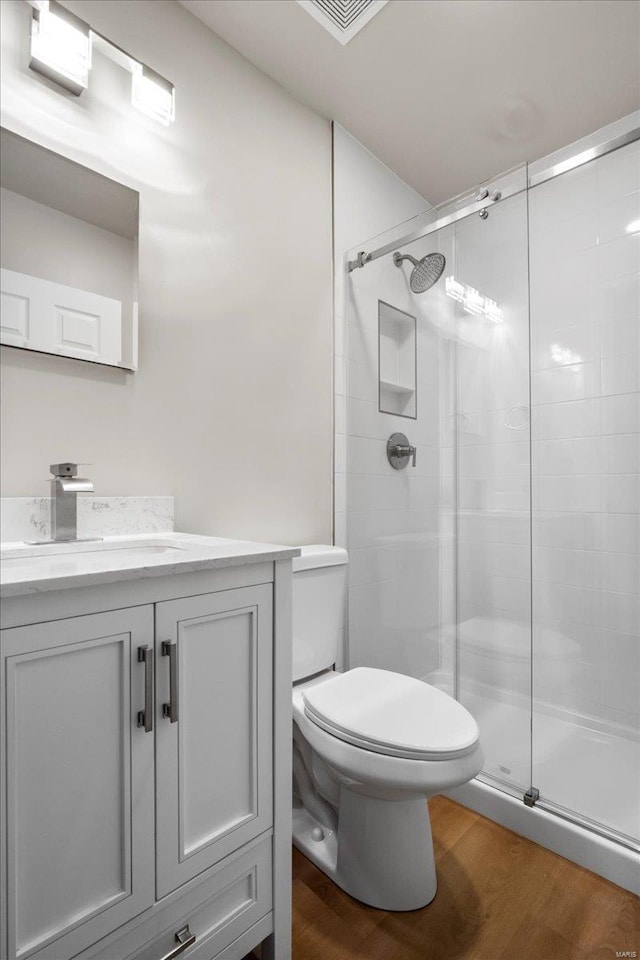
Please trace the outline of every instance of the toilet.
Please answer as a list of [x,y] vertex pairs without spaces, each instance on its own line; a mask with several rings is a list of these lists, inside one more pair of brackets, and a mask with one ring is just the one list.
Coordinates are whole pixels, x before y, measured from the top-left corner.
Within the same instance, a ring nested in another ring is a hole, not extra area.
[[341,888],[360,901],[384,910],[403,911],[424,907],[435,897],[437,884],[427,798],[473,779],[482,769],[483,759],[477,724],[469,712],[444,692],[419,680],[397,673],[363,666],[337,673],[334,665],[345,634],[348,553],[343,548],[317,545],[303,547],[300,558],[293,559],[293,843]]

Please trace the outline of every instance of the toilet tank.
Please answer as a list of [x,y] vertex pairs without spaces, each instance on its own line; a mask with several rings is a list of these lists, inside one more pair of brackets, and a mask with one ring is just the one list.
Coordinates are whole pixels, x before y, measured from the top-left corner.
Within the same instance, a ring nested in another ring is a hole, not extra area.
[[299,681],[332,667],[343,644],[345,634],[347,593],[347,574],[348,554],[344,548],[322,545],[311,545],[301,547],[301,556],[293,559],[293,681]]

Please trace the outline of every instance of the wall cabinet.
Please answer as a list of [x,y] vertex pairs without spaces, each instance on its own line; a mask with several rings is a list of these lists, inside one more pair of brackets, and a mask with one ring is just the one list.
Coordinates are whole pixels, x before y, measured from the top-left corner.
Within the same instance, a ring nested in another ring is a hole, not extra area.
[[[13,960],[69,960],[79,958],[159,960],[182,946],[185,960],[241,957],[276,929],[273,914],[274,702],[274,582],[247,584],[241,586],[219,589],[164,599],[156,586],[154,602],[10,627],[2,630],[2,794],[7,804],[2,813],[3,925],[0,955]],[[290,952],[286,931],[277,947],[272,936],[265,954],[285,960]],[[217,586],[212,576],[195,578],[191,590]],[[117,597],[117,585],[109,585],[103,606]],[[180,589],[190,588],[188,575]]]

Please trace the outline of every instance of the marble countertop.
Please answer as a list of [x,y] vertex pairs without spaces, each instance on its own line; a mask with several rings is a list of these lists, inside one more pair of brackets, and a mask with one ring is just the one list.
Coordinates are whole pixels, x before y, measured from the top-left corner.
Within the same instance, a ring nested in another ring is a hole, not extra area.
[[0,594],[2,598],[15,597],[98,584],[179,574],[295,557],[300,555],[299,548],[263,543],[168,532],[139,535],[110,536],[98,541],[47,544],[35,546],[23,543],[2,543],[0,551]]

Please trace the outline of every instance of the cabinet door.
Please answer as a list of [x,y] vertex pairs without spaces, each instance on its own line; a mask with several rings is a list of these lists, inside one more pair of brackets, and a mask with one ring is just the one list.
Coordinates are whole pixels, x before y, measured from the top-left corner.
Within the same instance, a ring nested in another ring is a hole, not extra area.
[[162,603],[156,606],[156,812],[157,894],[159,898],[198,874],[272,825],[272,585],[268,584]]
[[137,661],[138,646],[153,646],[153,608],[147,606],[1,631],[6,703],[3,738],[6,762],[6,873],[7,957],[20,960],[46,947],[45,955],[65,960],[153,904],[153,735],[137,725],[137,713],[144,708],[144,664]]

